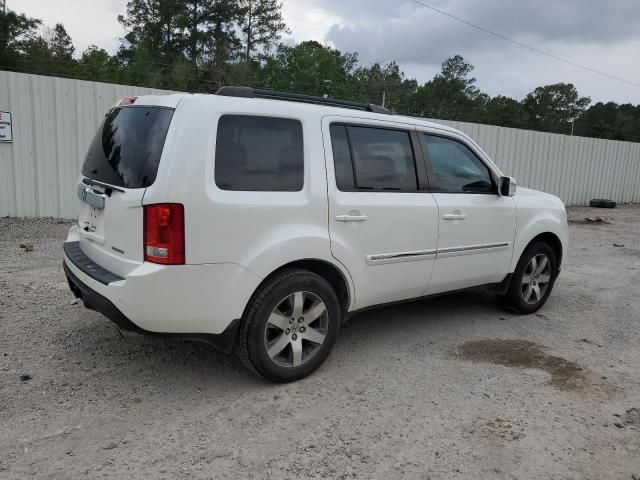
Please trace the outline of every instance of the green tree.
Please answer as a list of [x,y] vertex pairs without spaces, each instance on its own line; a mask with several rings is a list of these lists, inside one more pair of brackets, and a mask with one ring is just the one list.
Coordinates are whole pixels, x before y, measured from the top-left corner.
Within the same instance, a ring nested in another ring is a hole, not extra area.
[[573,84],[560,83],[539,87],[527,95],[523,102],[524,107],[529,117],[529,126],[533,129],[559,133],[569,133],[571,129],[571,122],[575,121],[586,109],[591,101],[589,97],[580,97],[577,90]]
[[417,91],[412,113],[432,118],[465,121],[471,121],[477,116],[489,99],[487,95],[482,93],[475,85],[476,79],[470,76],[474,68],[471,64],[465,62],[459,54],[445,60],[442,64],[442,71]]
[[237,0],[209,0],[201,13],[200,24],[198,28],[200,45],[198,50],[197,65],[201,71],[205,89],[210,90],[227,83],[232,74],[232,66],[239,56],[241,44],[238,34],[238,23],[240,19],[241,10]]
[[48,41],[42,36],[38,36],[24,41],[22,45],[22,55],[20,55],[18,62],[18,69],[25,72],[46,75],[58,74],[55,62],[52,55]]
[[320,96],[325,95],[330,97],[348,99],[354,97],[354,89],[352,81],[352,75],[357,62],[357,55],[348,53],[344,54],[330,47],[326,47],[315,41],[306,41],[292,47],[284,45],[279,46],[275,55],[267,60],[265,64],[258,72],[258,81],[261,85],[272,89]]
[[397,63],[393,62],[383,65],[376,63],[368,67],[361,67],[356,70],[353,76],[353,81],[356,91],[357,99],[368,103],[381,104],[390,109],[400,113],[404,113],[410,110],[409,103],[417,90],[417,82],[414,80],[407,80],[404,74],[400,69]]
[[253,58],[254,52],[258,50],[265,52],[278,41],[283,33],[289,33],[288,29],[282,15],[282,3],[277,0],[240,0],[240,15],[239,26],[243,35],[244,45],[244,62],[249,63]]
[[73,56],[75,49],[71,38],[62,24],[58,23],[54,28],[51,36],[49,40],[49,49],[53,58],[55,61],[55,73],[65,76],[73,76],[75,72],[77,63],[74,59]]
[[72,59],[75,49],[71,38],[62,24],[59,23],[54,26],[52,37],[50,41],[50,48],[53,56],[59,59]]
[[20,57],[25,54],[25,43],[37,37],[37,29],[41,24],[41,20],[27,17],[23,14],[18,14],[11,10],[4,11],[0,9],[0,67],[9,68],[17,68]]
[[604,103],[598,102],[585,111],[576,122],[575,130],[576,134],[593,137],[640,142],[640,106],[634,106],[630,104],[619,105],[613,102]]
[[492,98],[487,102],[481,115],[480,122],[488,124],[516,128],[524,128],[527,126],[528,118],[522,103],[512,98],[499,95]]
[[135,52],[142,48],[148,53],[157,65],[163,64],[167,68],[161,71],[171,70],[171,64],[180,55],[181,49],[184,44],[184,36],[179,24],[180,14],[184,12],[184,4],[182,0],[129,0],[126,9],[126,15],[119,15],[118,20],[128,32],[124,38],[125,42],[121,47],[120,56],[127,61],[132,61],[135,57]]
[[209,20],[212,14],[211,10],[215,1],[211,0],[185,0],[179,13],[177,23],[178,27],[184,31],[182,35],[183,48],[189,60],[196,66],[201,58],[204,50],[207,39],[207,32],[205,27]]
[[120,67],[116,58],[111,56],[107,51],[91,44],[82,54],[78,63],[78,73],[81,78],[88,80],[106,82],[117,82],[121,81],[121,77]]

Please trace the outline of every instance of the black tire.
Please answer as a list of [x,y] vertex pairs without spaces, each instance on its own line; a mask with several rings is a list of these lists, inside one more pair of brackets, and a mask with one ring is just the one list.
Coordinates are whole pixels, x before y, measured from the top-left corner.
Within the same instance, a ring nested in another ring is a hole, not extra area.
[[603,199],[594,199],[590,200],[590,207],[603,208],[615,208],[616,206],[616,202],[611,200]]
[[[539,310],[546,302],[551,292],[558,274],[558,268],[557,259],[553,249],[550,245],[542,241],[538,241],[528,246],[523,253],[513,274],[509,288],[505,295],[497,296],[504,307],[521,314],[530,314]],[[545,290],[543,295],[533,303],[528,303],[525,299],[525,294],[523,284],[523,279],[533,257],[539,256],[543,255],[547,257],[549,264],[549,273],[550,279]]]
[[[250,301],[243,316],[237,337],[235,352],[245,366],[258,375],[274,382],[290,382],[307,376],[316,370],[327,358],[337,338],[341,322],[341,310],[338,298],[332,287],[325,279],[310,271],[299,269],[284,270],[269,280],[259,288]],[[322,316],[327,328],[324,341],[310,358],[298,366],[280,366],[267,354],[266,331],[269,317],[283,301],[296,292],[307,292],[321,299],[326,307],[326,316]]]

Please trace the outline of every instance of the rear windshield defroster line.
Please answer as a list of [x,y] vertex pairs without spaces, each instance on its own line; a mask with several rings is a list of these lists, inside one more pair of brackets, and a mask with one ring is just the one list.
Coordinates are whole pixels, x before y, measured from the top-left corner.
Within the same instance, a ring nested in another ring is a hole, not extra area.
[[82,169],[82,174],[87,177],[114,186],[126,188],[146,188],[154,183],[168,130],[174,112],[172,108],[153,106],[128,106],[120,108],[115,108],[109,112],[100,126],[88,150]]

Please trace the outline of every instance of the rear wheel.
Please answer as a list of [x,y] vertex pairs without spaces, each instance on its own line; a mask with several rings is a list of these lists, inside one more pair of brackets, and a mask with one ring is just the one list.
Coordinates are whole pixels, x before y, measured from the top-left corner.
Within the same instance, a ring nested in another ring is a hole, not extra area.
[[550,294],[558,272],[556,256],[552,248],[546,242],[536,242],[528,247],[522,255],[512,277],[510,286],[506,294],[500,297],[501,302],[507,307],[520,313],[527,314],[535,312],[545,304]]
[[340,324],[340,308],[337,296],[328,282],[321,277],[309,271],[296,269],[284,271],[270,280],[254,295],[242,321],[236,347],[236,352],[245,365],[256,373],[270,380],[280,382],[292,381],[308,375],[318,368],[328,356],[336,340]]

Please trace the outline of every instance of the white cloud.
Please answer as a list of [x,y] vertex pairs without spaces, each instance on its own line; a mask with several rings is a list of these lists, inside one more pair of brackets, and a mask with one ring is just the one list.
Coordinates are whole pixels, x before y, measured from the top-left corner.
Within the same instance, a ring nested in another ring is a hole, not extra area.
[[117,21],[117,16],[125,12],[127,0],[7,0],[7,7],[20,13],[24,13],[28,16],[42,19],[45,25],[52,27],[57,23],[62,23],[72,38],[77,51],[81,52],[91,44],[95,44],[113,53],[117,50],[120,44],[119,40],[125,33]]

